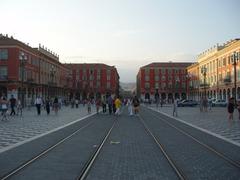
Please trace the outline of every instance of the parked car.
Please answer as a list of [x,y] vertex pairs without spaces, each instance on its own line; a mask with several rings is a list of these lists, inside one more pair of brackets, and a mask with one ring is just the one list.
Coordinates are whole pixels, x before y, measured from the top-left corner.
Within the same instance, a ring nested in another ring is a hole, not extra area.
[[178,105],[180,107],[186,107],[184,106],[192,107],[197,105],[198,104],[197,101],[193,100],[183,100],[179,102]]
[[220,99],[216,100],[212,102],[212,106],[225,107],[227,106],[227,104],[226,100],[218,100]]

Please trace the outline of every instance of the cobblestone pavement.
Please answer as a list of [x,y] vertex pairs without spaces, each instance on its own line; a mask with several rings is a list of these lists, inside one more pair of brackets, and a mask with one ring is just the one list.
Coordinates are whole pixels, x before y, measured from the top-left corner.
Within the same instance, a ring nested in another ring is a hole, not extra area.
[[[174,118],[183,121],[199,128],[203,130],[204,131],[219,137],[239,146],[240,146],[240,120],[238,120],[238,114],[237,110],[235,110],[234,115],[234,120],[229,122],[228,117],[227,108],[223,107],[214,107],[206,112],[200,112],[199,107],[178,107],[178,116]],[[172,117],[173,109],[171,105],[166,105],[162,107],[158,107],[158,108],[154,104],[147,107],[160,112]]]
[[[37,115],[37,110],[33,107],[29,110],[23,110],[23,117],[17,116],[8,116],[8,120],[0,121],[0,153],[31,140],[44,135],[47,133],[54,131],[62,127],[72,123],[81,119],[88,116],[86,107],[80,106],[80,108],[76,108],[64,107],[56,114],[52,112],[47,116],[46,111],[42,110],[41,115]],[[93,106],[93,113],[91,114],[95,114],[95,109]]]

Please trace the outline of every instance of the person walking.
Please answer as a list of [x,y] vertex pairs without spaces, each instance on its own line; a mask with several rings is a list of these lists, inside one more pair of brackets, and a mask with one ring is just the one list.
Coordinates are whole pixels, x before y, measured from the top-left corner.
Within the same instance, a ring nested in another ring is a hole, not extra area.
[[121,101],[118,96],[114,102],[116,110],[115,114],[118,115],[120,115],[120,110],[122,102]]
[[11,97],[9,101],[10,101],[11,112],[10,115],[11,116],[16,114],[15,110],[16,104],[16,98],[13,97],[15,96],[11,95]]
[[22,107],[20,99],[18,99],[17,102],[17,113],[15,114],[19,115],[19,113],[21,117],[22,115]]
[[7,116],[8,104],[7,98],[3,96],[0,100],[0,104],[2,113],[2,119],[0,120],[4,121],[2,120],[7,120]]
[[79,106],[79,101],[76,97],[75,101],[75,105],[77,109]]
[[178,110],[177,112],[178,104],[178,98],[175,98],[173,102],[173,116],[176,116],[177,118],[178,114]]
[[102,104],[103,113],[106,113],[106,106],[107,102],[106,101],[106,97],[104,96],[103,95]]
[[134,115],[133,114],[132,105],[132,100],[129,98],[127,101],[128,111],[130,116]]
[[101,99],[99,98],[97,98],[95,103],[96,107],[96,109],[97,115],[99,112],[99,111],[101,103]]
[[41,113],[41,107],[43,103],[41,98],[39,97],[41,96],[37,96],[36,101],[35,99],[35,103],[37,110],[37,114],[40,115]]
[[91,100],[89,98],[87,101],[87,109],[89,115],[91,112]]
[[110,95],[107,100],[108,107],[109,111],[110,116],[111,115],[113,110],[113,100],[111,96],[112,95]]
[[134,96],[132,103],[134,108],[134,113],[135,115],[139,113],[139,109],[140,103],[137,97],[138,96]]
[[47,98],[45,104],[47,115],[51,114],[50,113],[50,102],[49,98]]
[[232,96],[229,100],[227,108],[228,110],[229,116],[229,120],[233,120],[234,104],[234,99]]
[[238,117],[239,117],[238,119],[240,120],[240,101],[239,99],[237,102],[237,107],[239,115]]
[[58,114],[59,104],[58,98],[56,97],[55,96],[53,103],[53,107],[55,114]]

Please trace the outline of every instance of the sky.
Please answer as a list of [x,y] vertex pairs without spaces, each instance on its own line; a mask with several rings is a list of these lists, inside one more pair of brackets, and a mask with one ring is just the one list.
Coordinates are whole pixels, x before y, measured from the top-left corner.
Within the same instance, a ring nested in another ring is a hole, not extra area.
[[0,29],[0,33],[6,34],[26,43],[33,47],[38,47],[39,43],[58,54],[62,63],[104,63],[116,67],[119,73],[121,82],[135,82],[137,73],[140,67],[148,64],[152,62],[166,62],[170,61],[183,62],[196,62],[197,55],[218,43],[221,44],[232,39],[240,38],[240,25],[239,21],[240,13],[240,0],[132,0],[35,0],[0,0],[0,10],[1,14]]

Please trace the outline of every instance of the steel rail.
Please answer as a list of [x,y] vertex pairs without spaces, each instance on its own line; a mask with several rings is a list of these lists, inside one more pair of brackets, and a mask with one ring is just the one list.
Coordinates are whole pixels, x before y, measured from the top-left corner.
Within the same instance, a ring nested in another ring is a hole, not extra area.
[[32,158],[19,166],[13,170],[2,177],[0,177],[0,180],[5,180],[13,176],[14,175],[15,175],[21,171],[29,165],[31,164],[42,157],[42,156],[46,155],[46,154],[54,149],[58,146],[66,141],[80,131],[86,128],[91,125],[94,121],[92,121],[90,122],[84,126],[78,129],[71,134],[64,138],[59,141],[55,144],[46,149],[42,152]]
[[231,164],[231,165],[240,169],[240,163],[236,161],[233,160],[217,150],[215,148],[211,147],[203,142],[202,142],[185,131],[175,126],[162,118],[160,118],[150,111],[153,111],[148,109],[149,112],[155,117],[160,120],[164,122],[173,128],[177,130],[186,136],[190,138],[196,142],[197,143],[209,150],[211,152],[225,160],[227,162]]
[[183,172],[180,170],[171,158],[167,153],[165,149],[164,148],[164,147],[159,141],[154,135],[148,127],[144,121],[144,120],[140,115],[138,116],[144,127],[148,134],[150,134],[150,135],[154,140],[154,141],[160,149],[163,154],[169,163],[171,167],[172,167],[174,171],[177,175],[179,179],[184,180],[186,180],[187,179]]
[[108,138],[117,121],[118,120],[115,120],[112,126],[107,133],[103,138],[103,139],[101,143],[91,157],[88,162],[87,162],[82,170],[81,174],[77,177],[77,180],[83,180],[87,177],[90,170],[94,164],[95,161],[101,151],[103,146]]

